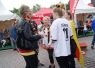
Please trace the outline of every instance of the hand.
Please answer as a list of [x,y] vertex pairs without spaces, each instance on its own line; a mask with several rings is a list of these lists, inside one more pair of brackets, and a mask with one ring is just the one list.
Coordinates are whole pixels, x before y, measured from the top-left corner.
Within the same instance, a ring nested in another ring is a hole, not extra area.
[[41,35],[35,35],[39,41],[41,39]]
[[41,38],[45,37],[42,35],[41,35],[37,35]]
[[43,34],[42,36],[41,34],[41,38],[44,38]]
[[40,46],[44,49],[47,50],[48,48],[48,46],[47,48],[45,44],[41,44]]
[[42,38],[45,36],[42,35],[38,35]]
[[39,35],[40,35],[42,39],[44,37],[43,34],[40,33]]
[[48,48],[49,49],[53,49],[54,47],[52,45],[48,45],[47,49]]

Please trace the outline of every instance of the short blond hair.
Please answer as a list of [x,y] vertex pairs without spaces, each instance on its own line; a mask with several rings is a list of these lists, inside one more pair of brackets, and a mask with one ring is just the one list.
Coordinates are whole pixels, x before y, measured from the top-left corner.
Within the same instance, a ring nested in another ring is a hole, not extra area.
[[21,16],[26,15],[26,13],[30,10],[29,6],[25,5],[22,5],[19,10]]
[[60,8],[54,8],[53,11],[54,13],[58,13],[59,18],[60,17],[63,17],[63,10]]

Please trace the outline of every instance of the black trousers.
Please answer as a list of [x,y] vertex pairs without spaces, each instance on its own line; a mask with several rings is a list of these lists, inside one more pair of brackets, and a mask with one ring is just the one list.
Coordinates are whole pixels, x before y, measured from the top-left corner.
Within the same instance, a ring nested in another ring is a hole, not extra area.
[[72,55],[68,56],[68,57],[70,68],[76,68],[75,65],[75,60],[73,55]]
[[49,59],[51,64],[55,64],[54,63],[53,53],[54,49],[48,49],[47,52],[48,50]]
[[26,64],[26,67],[24,68],[38,68],[38,59],[37,55],[31,55],[29,56],[23,56],[25,60]]
[[69,63],[68,56],[62,56],[60,57],[56,57],[56,59],[58,63],[60,68],[69,68],[70,67]]

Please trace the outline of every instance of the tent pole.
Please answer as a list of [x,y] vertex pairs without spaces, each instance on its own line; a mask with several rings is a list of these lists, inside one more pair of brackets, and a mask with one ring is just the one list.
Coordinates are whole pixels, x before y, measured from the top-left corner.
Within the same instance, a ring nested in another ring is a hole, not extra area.
[[78,15],[74,13],[74,20],[76,28],[77,28],[77,19],[76,15]]
[[76,34],[78,34],[78,30],[77,19],[77,14],[74,13],[74,19],[76,31]]

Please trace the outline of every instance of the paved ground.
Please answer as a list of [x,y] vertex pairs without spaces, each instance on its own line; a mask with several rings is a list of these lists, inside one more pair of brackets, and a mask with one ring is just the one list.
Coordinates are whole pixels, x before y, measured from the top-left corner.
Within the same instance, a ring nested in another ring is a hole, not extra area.
[[[22,57],[22,56],[19,55],[18,52],[11,50],[3,50],[5,51],[0,51],[0,68],[24,68],[25,67],[25,63]],[[91,35],[90,37],[79,38],[79,42],[84,42],[88,43],[89,46],[88,46],[86,55],[84,56],[85,60],[85,65],[86,67],[84,68],[95,68],[95,53],[94,55],[95,51],[95,48],[93,51],[90,47],[90,44],[92,39]],[[49,63],[48,56],[46,51],[42,49],[40,49],[40,51],[39,58],[41,62],[45,64],[45,66],[43,67],[39,67],[42,68],[48,68]],[[76,68],[81,68],[78,62],[77,61],[76,59]],[[56,68],[59,68],[56,62],[56,61],[55,59]]]

